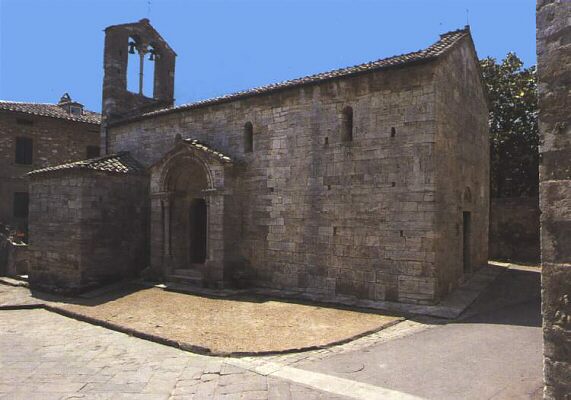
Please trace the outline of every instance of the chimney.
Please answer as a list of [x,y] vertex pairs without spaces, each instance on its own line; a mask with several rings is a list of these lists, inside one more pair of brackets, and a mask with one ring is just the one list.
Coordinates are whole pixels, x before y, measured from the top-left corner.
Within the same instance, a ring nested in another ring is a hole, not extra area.
[[83,114],[83,108],[84,108],[83,104],[73,101],[68,93],[66,91],[61,97],[57,105],[67,111],[71,115],[75,115],[79,116]]

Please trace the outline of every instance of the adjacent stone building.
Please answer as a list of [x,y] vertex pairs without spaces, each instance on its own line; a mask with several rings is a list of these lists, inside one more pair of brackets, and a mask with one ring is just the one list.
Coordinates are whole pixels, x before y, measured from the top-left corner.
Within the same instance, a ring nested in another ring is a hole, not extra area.
[[29,174],[31,199],[30,206],[30,222],[31,258],[30,285],[60,291],[71,292],[109,282],[115,279],[134,275],[146,261],[148,257],[144,250],[147,242],[146,210],[145,205],[148,194],[148,185],[144,168],[125,152],[112,156],[107,156],[50,167],[34,171]]
[[[104,65],[102,142],[108,154],[100,162],[127,158],[139,166],[133,174],[83,166],[63,165],[55,172],[48,169],[31,174],[32,212],[39,215],[63,198],[74,198],[73,213],[49,213],[49,218],[32,218],[30,238],[36,259],[30,279],[38,285],[78,290],[97,281],[87,277],[93,268],[107,280],[124,275],[111,264],[95,265],[89,261],[96,253],[104,260],[148,253],[148,259],[134,263],[155,277],[212,287],[253,286],[414,303],[436,303],[459,284],[466,276],[487,262],[489,185],[488,110],[477,57],[468,28],[443,34],[437,42],[423,50],[177,107],[173,106],[175,53],[146,20],[106,28]],[[138,94],[127,90],[126,77],[129,52],[155,60],[153,97],[144,96],[141,79]],[[122,237],[126,246],[106,247],[90,242],[115,224],[114,233]],[[49,226],[69,225],[70,234],[46,244]],[[110,196],[115,179],[121,179],[126,190],[121,200]],[[148,237],[130,236],[148,222]],[[68,180],[75,193],[63,196]],[[84,245],[68,246],[75,238]],[[100,197],[91,187],[104,191]],[[138,252],[131,246],[140,243]]]
[[537,37],[539,104],[539,124],[541,137],[540,190],[541,225],[542,289],[542,310],[543,316],[544,350],[545,399],[569,399],[571,391],[571,112],[571,2],[560,0],[538,0],[537,5]]
[[99,156],[100,140],[100,114],[85,110],[81,104],[74,101],[66,93],[57,104],[24,103],[20,102],[0,101],[0,223],[7,224],[23,232],[27,230],[28,204],[29,200],[28,185],[25,174],[33,170],[50,165],[55,165],[70,161]]

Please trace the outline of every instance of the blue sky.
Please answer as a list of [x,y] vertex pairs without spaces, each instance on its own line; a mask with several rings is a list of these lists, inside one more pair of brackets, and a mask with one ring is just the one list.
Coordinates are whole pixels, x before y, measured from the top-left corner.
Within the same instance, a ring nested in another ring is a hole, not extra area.
[[22,101],[57,102],[62,93],[67,91],[90,109],[99,111],[101,106],[102,65],[104,28],[109,25],[135,21],[147,17],[177,53],[175,96],[177,105],[253,87],[356,64],[424,48],[438,39],[440,33],[463,27],[469,19],[479,57],[491,56],[502,59],[508,51],[515,51],[527,66],[535,64],[535,0],[264,0],[150,0],[141,0],[0,0],[0,99]]

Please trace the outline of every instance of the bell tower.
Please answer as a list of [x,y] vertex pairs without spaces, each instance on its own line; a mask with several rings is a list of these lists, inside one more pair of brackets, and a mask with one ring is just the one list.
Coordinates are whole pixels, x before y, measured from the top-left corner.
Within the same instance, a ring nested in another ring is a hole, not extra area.
[[[174,102],[174,74],[176,53],[151,25],[148,19],[141,19],[139,22],[110,26],[105,29],[104,70],[102,110],[104,124],[153,110],[172,106]],[[134,82],[135,89],[128,90],[127,84],[128,62],[133,62],[136,66],[138,73],[138,82]],[[150,80],[145,78],[145,73],[153,73],[145,70],[146,61],[154,63],[154,73],[152,79],[152,88],[143,88],[144,83]]]

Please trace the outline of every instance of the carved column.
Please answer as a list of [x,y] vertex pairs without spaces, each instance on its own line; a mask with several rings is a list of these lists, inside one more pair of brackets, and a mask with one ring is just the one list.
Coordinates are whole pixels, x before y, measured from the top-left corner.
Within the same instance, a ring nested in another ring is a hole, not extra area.
[[168,192],[151,193],[151,265],[154,270],[161,275],[168,273],[167,268],[169,264],[171,251],[170,224],[170,214],[172,193]]
[[163,242],[163,258],[168,258],[172,255],[171,246],[172,241],[171,228],[171,215],[172,197],[169,192],[163,196],[161,200],[162,208],[162,214]]
[[224,197],[221,190],[213,189],[203,191],[205,200],[207,205],[207,256],[205,273],[205,278],[213,285],[219,286],[223,280],[224,260],[223,226],[224,204]]

